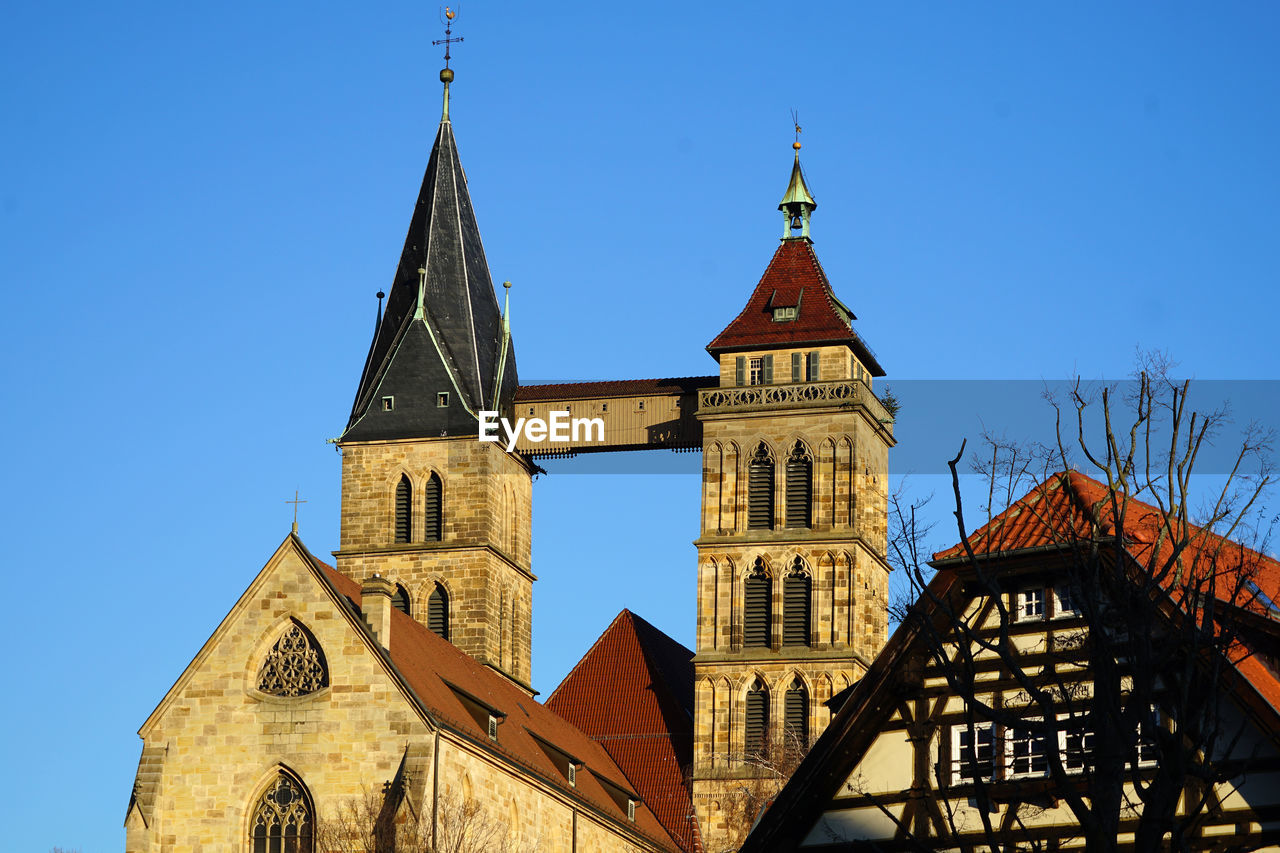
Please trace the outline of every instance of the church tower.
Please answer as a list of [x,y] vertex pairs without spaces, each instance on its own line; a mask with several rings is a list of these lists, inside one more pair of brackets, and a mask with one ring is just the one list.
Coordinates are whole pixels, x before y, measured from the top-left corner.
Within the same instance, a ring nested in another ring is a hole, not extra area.
[[380,294],[378,319],[349,420],[338,443],[343,459],[339,570],[360,583],[376,574],[392,585],[395,605],[481,662],[529,689],[531,624],[531,469],[526,461],[495,443],[478,441],[478,414],[486,409],[508,414],[518,382],[506,310],[499,309],[453,133],[449,112],[449,87],[455,75],[445,64],[442,116],[384,312]]
[[698,414],[703,427],[703,480],[697,580],[696,693],[693,797],[707,851],[735,848],[735,834],[751,823],[756,808],[773,793],[830,719],[828,700],[859,678],[887,638],[886,492],[889,448],[894,445],[892,417],[872,392],[873,379],[885,373],[852,324],[856,317],[836,296],[813,250],[809,223],[816,206],[800,167],[798,141],[790,181],[779,208],[785,216],[782,241],[743,310],[706,348],[719,364],[719,387],[701,391]]

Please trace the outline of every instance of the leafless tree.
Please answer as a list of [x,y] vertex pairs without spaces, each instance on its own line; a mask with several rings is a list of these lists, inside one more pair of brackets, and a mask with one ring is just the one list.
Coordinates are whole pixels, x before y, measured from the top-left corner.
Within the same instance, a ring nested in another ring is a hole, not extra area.
[[733,762],[749,771],[747,775],[736,780],[733,786],[721,799],[720,814],[728,830],[723,851],[734,851],[739,848],[762,811],[769,805],[798,766],[812,744],[801,741],[797,733],[788,728],[780,736],[771,739],[762,750],[743,755],[733,754]]
[[393,785],[382,794],[366,790],[363,795],[341,803],[332,815],[320,821],[316,833],[316,853],[531,853],[538,848],[537,840],[517,840],[511,827],[482,802],[450,791],[442,792],[435,805],[435,826],[433,839],[431,813],[424,808],[422,815],[415,814]]
[[[1064,397],[1050,398],[1056,425],[1056,440],[1038,447],[987,438],[981,459],[970,460],[986,486],[985,529],[975,536],[961,499],[964,444],[950,464],[959,546],[936,559],[926,552],[922,505],[900,495],[891,500],[890,560],[910,582],[910,598],[895,613],[927,652],[915,677],[945,677],[947,692],[963,700],[968,752],[935,767],[928,793],[932,819],[900,827],[919,849],[978,843],[992,850],[1050,849],[1065,839],[1037,835],[1032,826],[1038,811],[1069,808],[1079,840],[1091,851],[1119,850],[1122,831],[1136,834],[1124,848],[1141,851],[1208,849],[1197,830],[1219,808],[1218,785],[1241,777],[1250,768],[1245,718],[1224,699],[1242,685],[1238,667],[1250,653],[1280,651],[1280,630],[1263,615],[1280,590],[1259,588],[1259,570],[1277,564],[1263,556],[1270,531],[1259,510],[1271,481],[1270,433],[1246,428],[1232,462],[1209,492],[1192,472],[1229,421],[1226,409],[1198,413],[1188,407],[1190,384],[1171,380],[1167,360],[1147,358],[1126,393],[1112,386],[1092,392],[1078,380]],[[974,768],[957,787],[950,776],[958,762],[977,763],[978,726],[1019,732],[1045,766],[1039,784],[1007,782]],[[1010,568],[1046,576],[1069,597],[1073,619],[1043,623],[1043,640],[1028,649],[1018,580]],[[1035,546],[1031,562],[1013,568],[1009,551]],[[1249,839],[1218,840],[1216,849],[1249,849]],[[1068,471],[1075,469],[1101,485],[1084,491]],[[991,687],[992,660],[1004,674],[1001,690]]]

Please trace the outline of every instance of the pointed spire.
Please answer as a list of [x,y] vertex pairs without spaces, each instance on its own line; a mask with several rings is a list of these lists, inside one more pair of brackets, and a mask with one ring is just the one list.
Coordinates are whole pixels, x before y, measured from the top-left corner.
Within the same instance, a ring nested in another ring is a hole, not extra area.
[[495,293],[448,113],[448,92],[454,73],[447,66],[440,74],[445,90],[445,106],[410,222],[399,265],[367,357],[344,440],[376,440],[475,433],[477,412],[487,408],[502,409],[512,401],[518,380],[514,348]]
[[810,218],[817,205],[806,185],[799,159],[801,145],[799,141],[800,127],[798,122],[795,127],[796,139],[793,145],[795,158],[787,190],[777,209],[784,211],[784,222],[783,239],[797,236],[805,239],[809,239]]

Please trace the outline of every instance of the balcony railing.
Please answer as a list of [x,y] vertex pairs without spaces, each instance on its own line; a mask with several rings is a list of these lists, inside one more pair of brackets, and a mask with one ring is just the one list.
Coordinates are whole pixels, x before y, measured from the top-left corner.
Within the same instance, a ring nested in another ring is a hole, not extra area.
[[833,382],[815,382],[792,384],[739,386],[704,389],[699,392],[699,413],[730,413],[811,407],[831,407],[852,408],[860,405],[866,407],[873,418],[891,430],[892,419],[881,403],[864,382],[856,380],[842,380]]

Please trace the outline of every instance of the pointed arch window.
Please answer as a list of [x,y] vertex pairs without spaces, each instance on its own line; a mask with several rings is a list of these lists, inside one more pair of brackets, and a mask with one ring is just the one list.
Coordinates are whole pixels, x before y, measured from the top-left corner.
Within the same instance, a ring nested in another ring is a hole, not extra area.
[[253,807],[249,834],[252,853],[312,853],[314,837],[314,811],[307,791],[300,781],[282,770]]
[[774,496],[774,462],[766,445],[761,442],[750,460],[748,468],[748,529],[772,529],[774,524],[773,500]]
[[767,689],[763,682],[757,678],[747,693],[746,699],[744,729],[745,733],[744,750],[748,758],[763,756],[766,750],[769,712],[769,699]]
[[411,610],[411,601],[408,591],[401,584],[396,584],[394,593],[392,597],[392,605],[401,612],[407,615],[412,615]]
[[426,541],[442,541],[442,482],[438,474],[433,472],[427,480],[425,491],[425,505],[424,536]]
[[427,600],[427,628],[444,639],[449,639],[449,597],[445,589],[437,582],[432,590]]
[[786,692],[784,702],[784,722],[789,744],[793,744],[801,750],[807,750],[808,745],[808,692],[800,678],[796,677]]
[[797,441],[786,461],[786,500],[785,525],[789,528],[809,528],[811,524],[812,480],[812,458],[802,443]]
[[297,697],[316,692],[328,686],[328,675],[326,662],[321,648],[313,636],[300,623],[290,620],[289,625],[267,654],[258,671],[257,689],[263,693],[284,697]]
[[772,585],[770,576],[762,560],[758,558],[751,572],[744,581],[744,603],[743,644],[749,647],[766,647],[770,645],[770,640],[772,613]]
[[783,644],[809,646],[810,642],[811,577],[801,558],[796,557],[783,581]]
[[396,487],[395,494],[395,525],[394,534],[396,543],[407,543],[411,541],[412,531],[411,515],[412,503],[412,487],[407,475],[402,475]]

